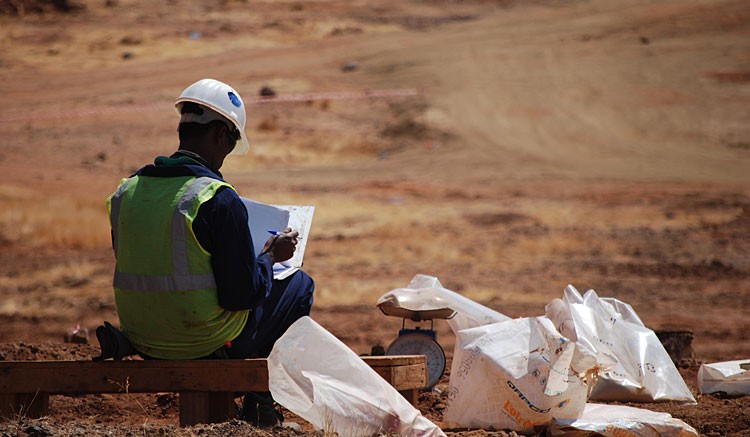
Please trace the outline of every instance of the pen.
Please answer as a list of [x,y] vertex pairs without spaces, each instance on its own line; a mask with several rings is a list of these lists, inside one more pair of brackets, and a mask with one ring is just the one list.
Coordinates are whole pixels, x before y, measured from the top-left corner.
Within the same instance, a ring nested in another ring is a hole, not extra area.
[[[268,234],[269,233],[273,235],[278,236],[284,235],[283,233],[276,230],[268,230]],[[297,240],[301,240],[302,238],[299,236],[296,237]]]

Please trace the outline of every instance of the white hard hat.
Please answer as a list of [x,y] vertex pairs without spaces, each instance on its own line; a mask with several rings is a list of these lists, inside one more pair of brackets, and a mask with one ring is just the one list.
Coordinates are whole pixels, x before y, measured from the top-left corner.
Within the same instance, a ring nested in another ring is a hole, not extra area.
[[246,153],[250,147],[245,133],[246,117],[246,113],[243,101],[239,94],[230,86],[222,82],[212,79],[203,79],[187,87],[175,101],[175,109],[180,115],[183,102],[193,102],[207,107],[217,112],[233,123],[240,133],[240,138],[234,148],[230,153],[232,155],[241,155]]

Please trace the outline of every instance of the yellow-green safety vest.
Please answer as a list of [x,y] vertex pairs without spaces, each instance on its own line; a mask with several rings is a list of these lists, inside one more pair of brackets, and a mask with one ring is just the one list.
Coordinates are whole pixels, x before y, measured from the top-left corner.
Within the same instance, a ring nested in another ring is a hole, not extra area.
[[212,256],[199,243],[192,229],[192,224],[201,205],[213,197],[219,188],[226,187],[235,190],[230,184],[208,177],[154,177],[137,175],[123,180],[117,190],[107,200],[116,258],[116,267],[113,281],[116,305],[122,330],[138,351],[155,358],[166,359],[193,359],[209,355],[239,335],[247,321],[249,311],[227,311],[219,305],[215,280],[210,261]]

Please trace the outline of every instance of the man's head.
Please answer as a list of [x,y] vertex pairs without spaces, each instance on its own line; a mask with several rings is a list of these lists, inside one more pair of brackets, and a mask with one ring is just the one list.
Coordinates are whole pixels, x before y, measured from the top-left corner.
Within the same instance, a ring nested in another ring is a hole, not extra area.
[[178,130],[180,137],[180,148],[191,150],[200,154],[205,158],[210,158],[205,154],[210,154],[214,161],[218,160],[218,168],[227,154],[237,155],[246,153],[249,147],[244,130],[245,126],[246,114],[243,102],[239,94],[227,84],[211,79],[203,79],[187,87],[175,101],[175,108],[181,118]]

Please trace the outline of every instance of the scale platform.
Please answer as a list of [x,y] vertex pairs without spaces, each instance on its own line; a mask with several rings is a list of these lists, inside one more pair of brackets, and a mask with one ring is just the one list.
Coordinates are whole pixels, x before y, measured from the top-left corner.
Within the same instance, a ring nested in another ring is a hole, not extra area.
[[[450,319],[457,313],[449,308],[437,308],[411,309],[403,306],[404,302],[393,300],[388,300],[377,305],[385,315],[402,318],[402,328],[399,332],[398,337],[386,348],[386,355],[425,355],[428,375],[428,382],[427,389],[434,387],[443,375],[446,367],[446,358],[444,349],[437,341],[436,334],[434,330],[434,319]],[[430,321],[430,329],[424,329],[418,326],[412,329],[405,328],[406,320],[417,322]]]

